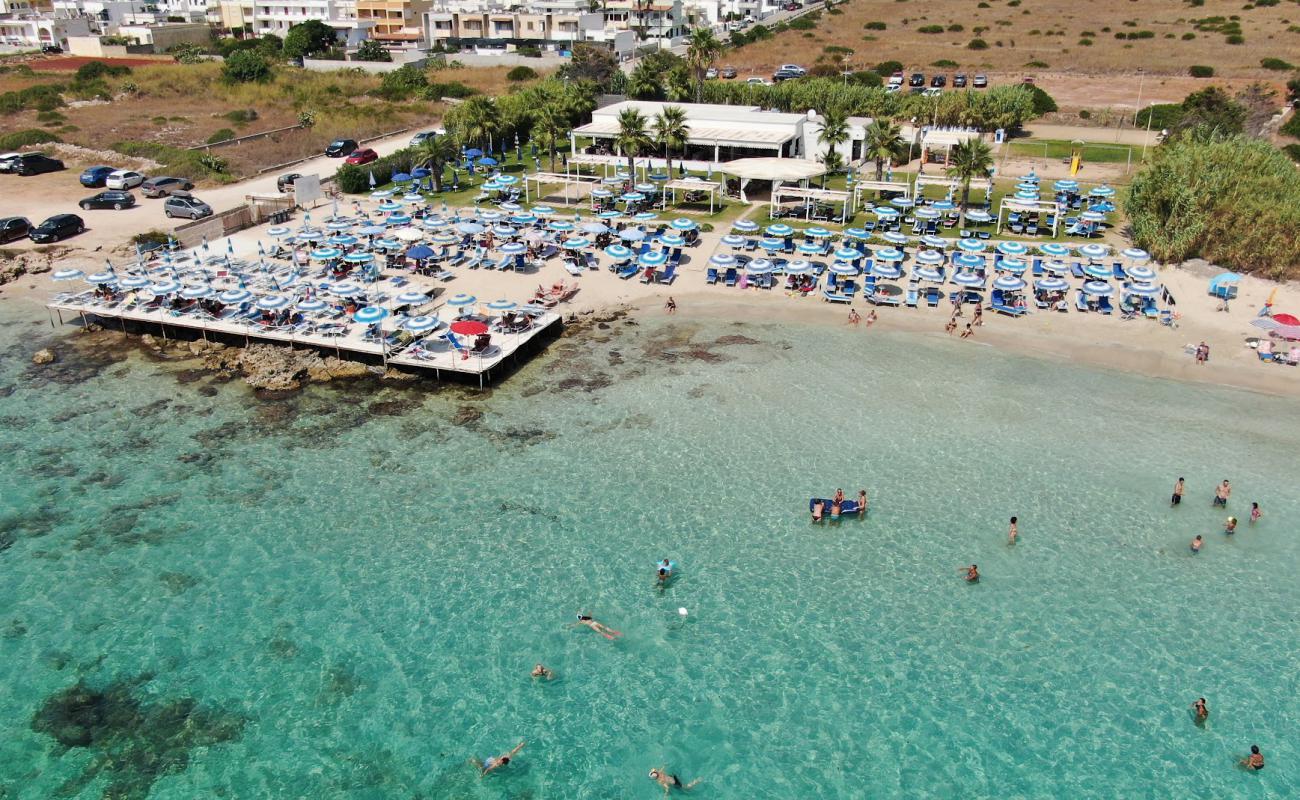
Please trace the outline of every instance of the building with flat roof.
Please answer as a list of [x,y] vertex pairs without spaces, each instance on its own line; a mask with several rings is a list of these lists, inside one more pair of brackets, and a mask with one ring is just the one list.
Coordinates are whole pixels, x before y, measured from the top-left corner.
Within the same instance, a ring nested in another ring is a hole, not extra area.
[[[592,121],[575,129],[571,135],[576,153],[585,139],[590,141],[589,151],[615,150],[613,143],[619,132],[618,116],[624,110],[635,109],[645,117],[648,130],[664,107],[675,106],[685,110],[689,132],[684,158],[715,163],[750,157],[778,157],[817,160],[826,152],[826,145],[820,142],[821,120],[815,113],[784,113],[753,106],[654,102],[629,100],[598,109],[593,114]],[[871,120],[854,116],[849,121],[849,139],[837,148],[847,164],[862,159],[866,127]]]

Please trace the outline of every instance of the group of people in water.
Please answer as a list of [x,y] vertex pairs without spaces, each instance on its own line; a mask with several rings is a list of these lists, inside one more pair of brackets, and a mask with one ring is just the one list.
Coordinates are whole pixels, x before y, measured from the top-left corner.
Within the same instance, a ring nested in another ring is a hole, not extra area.
[[[654,780],[663,788],[666,796],[674,789],[686,791],[698,784],[703,779],[699,778],[684,784],[676,774],[668,772],[667,767],[662,766],[650,770],[649,777]],[[479,760],[475,758],[469,761],[479,770],[481,779],[497,769],[508,765],[526,744],[522,741],[508,753]],[[620,631],[613,629],[589,615],[579,612],[570,627],[586,627],[611,641],[616,640],[623,635]],[[677,563],[665,557],[655,564],[655,585],[661,589],[667,586],[676,572]],[[536,663],[529,675],[534,679],[546,681],[554,679],[555,673],[542,663]],[[685,614],[685,610],[681,608],[680,613]]]
[[[1232,492],[1232,488],[1229,480],[1225,479],[1216,487],[1211,507],[1218,508],[1226,508]],[[1179,477],[1175,483],[1171,497],[1171,507],[1177,506],[1181,504],[1185,489],[1185,481],[1184,477]],[[1230,536],[1235,534],[1238,522],[1237,517],[1229,515],[1225,521],[1223,533]],[[1263,516],[1258,502],[1252,502],[1249,518],[1249,523],[1253,526]],[[1197,534],[1190,544],[1190,550],[1194,555],[1199,553],[1204,543],[1203,535]]]
[[[832,520],[838,520],[844,512],[845,497],[843,489],[838,489],[829,503],[829,515]],[[812,502],[811,508],[812,522],[820,522],[825,518],[827,511],[827,502],[822,499],[817,499]],[[854,507],[850,513],[856,513],[860,518],[866,515],[868,508],[868,497],[865,489],[860,489]]]

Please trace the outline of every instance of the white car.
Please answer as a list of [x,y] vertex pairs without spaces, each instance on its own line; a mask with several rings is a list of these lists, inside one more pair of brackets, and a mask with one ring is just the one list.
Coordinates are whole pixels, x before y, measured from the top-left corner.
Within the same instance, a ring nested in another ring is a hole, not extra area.
[[145,176],[138,172],[127,170],[118,170],[109,174],[104,182],[107,189],[120,190],[127,190],[138,186],[144,182]]
[[755,76],[747,79],[744,83],[751,85],[758,85],[767,86],[771,85],[771,82],[761,77]]

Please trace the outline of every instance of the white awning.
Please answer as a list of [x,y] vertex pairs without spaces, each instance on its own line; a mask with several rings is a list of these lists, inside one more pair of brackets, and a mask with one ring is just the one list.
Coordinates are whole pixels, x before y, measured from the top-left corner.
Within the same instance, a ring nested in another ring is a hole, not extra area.
[[[769,147],[774,149],[796,137],[797,132],[792,130],[778,130],[771,126],[749,128],[745,127],[716,127],[691,124],[686,142],[695,145],[717,145],[747,147]],[[572,134],[599,138],[616,138],[620,129],[616,120],[596,119],[591,122],[574,129]]]
[[720,168],[723,173],[745,179],[784,180],[800,180],[815,177],[824,173],[826,169],[821,163],[809,160],[791,158],[759,157],[733,160],[722,164]]

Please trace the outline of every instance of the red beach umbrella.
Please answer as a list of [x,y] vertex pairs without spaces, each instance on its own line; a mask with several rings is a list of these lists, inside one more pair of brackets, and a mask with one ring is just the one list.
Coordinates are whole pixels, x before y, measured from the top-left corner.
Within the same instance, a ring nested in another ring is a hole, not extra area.
[[1272,315],[1272,319],[1277,322],[1284,325],[1300,325],[1300,319],[1291,314],[1282,313]]
[[450,329],[453,333],[472,336],[487,333],[489,329],[485,323],[474,320],[463,320],[454,322],[450,325]]

